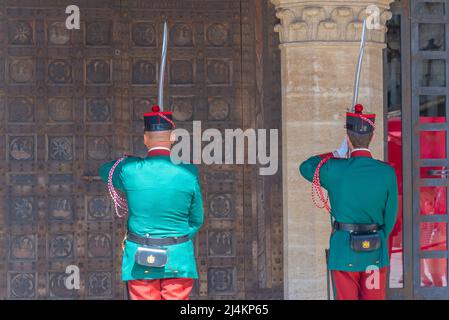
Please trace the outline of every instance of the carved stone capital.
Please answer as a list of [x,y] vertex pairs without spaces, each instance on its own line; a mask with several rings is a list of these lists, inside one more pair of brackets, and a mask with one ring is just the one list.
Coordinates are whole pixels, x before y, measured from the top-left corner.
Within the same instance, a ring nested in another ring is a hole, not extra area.
[[286,0],[270,0],[277,7],[276,16],[280,19],[280,23],[275,26],[275,31],[279,33],[280,43],[287,43],[311,41],[337,41],[341,42],[352,41],[359,41],[360,39],[363,20],[367,20],[367,42],[385,43],[386,21],[390,19],[392,15],[389,9],[389,4],[394,0],[368,0],[346,1],[342,0],[326,1]]

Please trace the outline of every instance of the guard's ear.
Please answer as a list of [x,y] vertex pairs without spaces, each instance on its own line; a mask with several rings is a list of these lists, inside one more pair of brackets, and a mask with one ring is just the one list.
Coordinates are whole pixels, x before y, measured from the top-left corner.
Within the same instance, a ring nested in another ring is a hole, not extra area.
[[171,131],[170,136],[170,141],[173,145],[176,141],[176,135],[174,131]]
[[143,136],[144,138],[144,143],[147,147],[149,143],[149,138],[146,133],[146,131]]

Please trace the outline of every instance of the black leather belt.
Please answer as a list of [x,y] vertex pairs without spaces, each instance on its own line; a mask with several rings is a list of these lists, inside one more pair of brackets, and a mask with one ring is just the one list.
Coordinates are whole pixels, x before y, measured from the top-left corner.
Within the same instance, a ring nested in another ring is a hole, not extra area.
[[165,246],[178,244],[183,243],[189,241],[189,237],[187,235],[179,237],[159,238],[152,238],[140,236],[133,233],[128,233],[127,237],[126,239],[141,245],[150,246]]
[[339,230],[351,232],[374,232],[379,230],[380,229],[378,225],[376,224],[356,224],[342,223],[335,221],[333,225],[333,231]]

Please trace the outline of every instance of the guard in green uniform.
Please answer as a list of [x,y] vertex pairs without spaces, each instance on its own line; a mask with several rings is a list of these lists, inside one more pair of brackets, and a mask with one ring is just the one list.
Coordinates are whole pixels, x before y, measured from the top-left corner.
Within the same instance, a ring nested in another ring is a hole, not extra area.
[[172,130],[174,126],[171,112],[161,112],[158,106],[154,106],[151,112],[144,115],[145,125],[144,141],[149,150],[147,158],[127,157],[116,165],[116,160],[100,166],[100,175],[103,181],[107,183],[112,167],[113,169],[111,185],[125,194],[128,206],[128,232],[124,247],[122,266],[122,280],[127,281],[129,294],[132,299],[187,299],[193,287],[193,282],[198,276],[192,240],[203,223],[203,209],[202,196],[196,167],[191,164],[173,164],[170,157],[170,148],[175,139]]
[[[331,153],[315,156],[308,159],[301,164],[299,169],[302,176],[309,181],[314,183],[314,187],[323,187],[328,191],[332,226],[328,264],[331,271],[335,299],[385,299],[386,273],[386,268],[389,264],[388,245],[388,237],[395,225],[398,207],[398,194],[396,177],[394,169],[384,162],[373,159],[368,148],[373,136],[375,114],[363,114],[363,106],[356,104],[354,113],[347,112],[346,124],[347,134],[344,142],[339,149]],[[345,158],[349,147],[350,157]]]

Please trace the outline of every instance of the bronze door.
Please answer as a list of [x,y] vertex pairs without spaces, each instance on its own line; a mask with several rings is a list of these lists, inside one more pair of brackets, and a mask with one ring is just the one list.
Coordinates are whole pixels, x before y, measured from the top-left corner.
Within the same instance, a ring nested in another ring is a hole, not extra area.
[[[67,30],[65,9],[72,1],[48,1],[0,0],[0,183],[1,205],[0,240],[1,244],[0,299],[121,299],[125,297],[123,284],[120,280],[121,245],[125,220],[115,217],[106,189],[97,176],[99,165],[126,152],[144,156],[142,113],[156,103],[159,60],[163,22],[166,17],[169,25],[169,49],[165,93],[166,104],[173,112],[179,127],[192,130],[192,120],[201,120],[203,128],[280,128],[280,102],[279,55],[273,31],[275,10],[268,4],[253,0],[206,1],[196,0],[176,1],[112,0],[80,1],[81,30]],[[205,224],[195,241],[200,278],[195,287],[193,298],[281,298],[283,294],[282,281],[282,194],[281,169],[275,176],[259,177],[257,166],[202,166],[200,167],[205,207]],[[65,286],[66,268],[71,264],[80,269],[80,290],[70,290]]]

